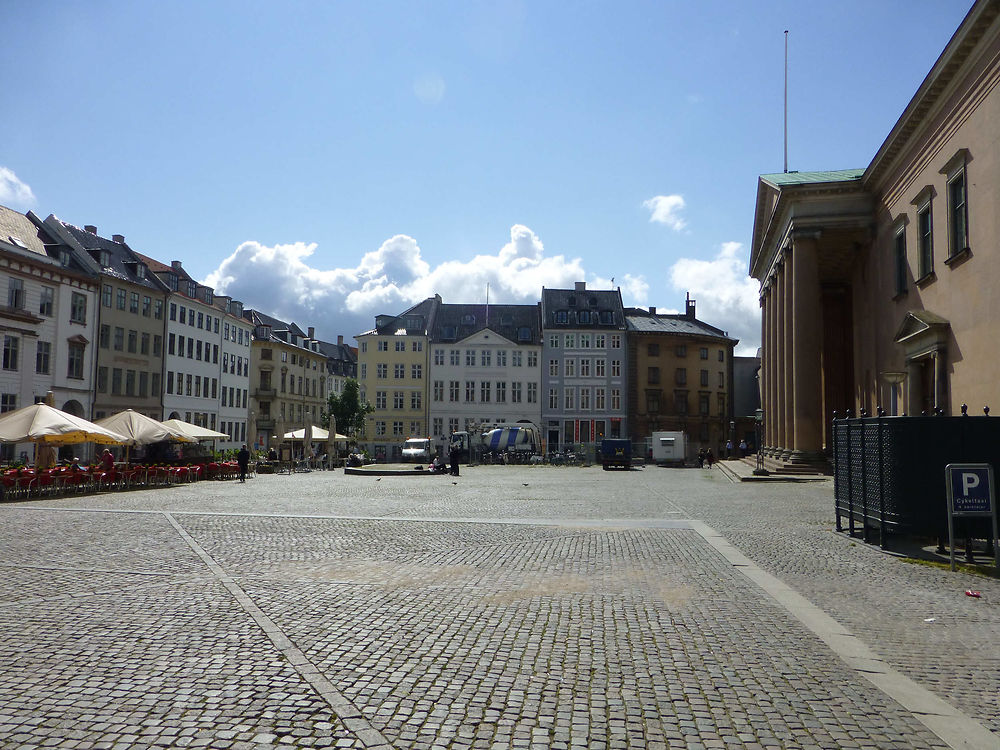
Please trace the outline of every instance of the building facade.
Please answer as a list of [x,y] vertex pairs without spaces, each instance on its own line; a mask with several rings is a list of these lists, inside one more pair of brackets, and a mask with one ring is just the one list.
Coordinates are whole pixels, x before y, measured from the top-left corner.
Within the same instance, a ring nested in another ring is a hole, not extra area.
[[697,320],[695,302],[688,298],[684,315],[658,314],[656,309],[628,308],[626,312],[628,335],[629,407],[628,422],[633,443],[644,444],[655,431],[680,431],[688,436],[687,446],[690,459],[701,449],[712,449],[718,456],[728,440],[734,439],[735,429],[732,404],[733,351],[737,341],[719,329]]
[[763,175],[759,178],[750,270],[761,285],[762,331],[762,398],[765,417],[765,452],[792,461],[820,460],[831,450],[831,419],[834,412],[886,409],[889,414],[957,413],[962,402],[981,407],[997,400],[995,332],[1000,319],[993,302],[1000,280],[1000,208],[1000,142],[996,137],[1000,106],[1000,1],[980,0],[975,3],[866,169]]
[[[0,308],[0,328],[3,350],[0,372],[0,413],[11,411],[45,400],[50,391],[53,395],[53,405],[77,416],[90,417],[97,314],[97,281],[76,260],[70,248],[61,244],[27,216],[0,206],[0,289],[7,294]],[[0,456],[8,461],[24,452],[31,456],[31,445],[3,444],[0,448]]]
[[364,445],[377,461],[400,462],[403,442],[410,437],[430,437],[428,386],[430,332],[433,328],[436,314],[442,302],[439,295],[417,304],[398,316],[382,315],[377,317],[374,329],[356,336],[358,343],[358,377],[362,399],[372,404],[374,411],[366,417]]
[[244,309],[244,318],[253,328],[250,358],[250,434],[255,435],[254,445],[261,450],[281,444],[286,433],[302,428],[309,424],[318,426],[326,404],[324,393],[326,385],[325,359],[311,327],[307,335],[294,323],[288,323],[251,309]]
[[72,249],[77,262],[97,278],[100,287],[98,308],[95,389],[90,419],[99,419],[131,408],[155,419],[162,419],[162,381],[167,287],[149,270],[145,262],[126,244],[124,236],[115,234],[111,240],[98,235],[96,226],[88,225],[81,229],[51,215],[44,220],[43,227],[52,236]]
[[566,450],[594,443],[606,438],[628,437],[627,360],[626,324],[620,290],[588,290],[584,282],[576,282],[574,289],[542,289],[541,320],[543,340],[541,368],[542,397],[542,429],[547,451]]
[[541,419],[540,389],[541,383],[539,363],[542,354],[539,305],[481,305],[441,304],[438,308],[430,338],[430,435],[435,445],[442,448],[449,440],[451,433],[460,430],[474,431],[493,424],[511,422],[528,422],[539,427]]

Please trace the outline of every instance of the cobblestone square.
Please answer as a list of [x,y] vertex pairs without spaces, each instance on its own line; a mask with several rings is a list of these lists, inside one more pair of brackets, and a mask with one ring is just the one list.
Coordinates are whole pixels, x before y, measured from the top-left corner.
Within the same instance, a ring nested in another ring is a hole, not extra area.
[[[456,478],[345,477],[341,472],[259,476],[247,483],[219,482],[0,505],[0,747],[667,748],[946,748],[957,740],[872,681],[813,631],[808,620],[758,581],[778,581],[851,634],[902,682],[933,693],[993,740],[968,747],[1000,747],[999,582],[910,564],[832,532],[832,485],[732,485],[717,471],[656,469],[606,473],[597,468],[472,467]],[[983,599],[964,597],[965,588],[982,589]]]

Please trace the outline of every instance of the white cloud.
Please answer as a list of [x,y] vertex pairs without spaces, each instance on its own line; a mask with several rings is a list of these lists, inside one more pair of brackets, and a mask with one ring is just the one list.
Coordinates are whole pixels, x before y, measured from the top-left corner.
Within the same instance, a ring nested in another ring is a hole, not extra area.
[[445,82],[441,76],[435,73],[422,75],[415,80],[413,86],[413,91],[416,97],[422,102],[426,104],[439,104],[443,99],[445,94],[446,88]]
[[36,199],[30,187],[19,179],[13,171],[6,167],[0,166],[0,204],[17,209],[26,209],[32,207],[35,203]]
[[[594,288],[609,288],[610,281],[587,274],[580,259],[560,255],[546,256],[543,243],[530,228],[517,224],[511,228],[509,241],[494,254],[479,254],[467,260],[446,261],[432,268],[422,257],[420,248],[415,239],[401,234],[390,238],[376,250],[364,254],[356,266],[323,270],[311,264],[317,245],[304,243],[284,244],[270,247],[251,240],[243,243],[204,280],[206,284],[268,314],[306,326],[316,326],[319,335],[329,340],[342,333],[348,341],[357,333],[372,329],[376,314],[399,314],[411,305],[437,293],[448,303],[484,302],[488,283],[491,303],[537,303],[542,287],[571,288],[576,281],[585,280]],[[648,294],[648,285],[643,277],[626,274],[615,281],[622,289],[626,305],[642,304]]]
[[685,207],[685,201],[681,195],[672,195],[664,196],[660,195],[644,201],[642,206],[651,211],[650,222],[662,223],[679,232],[686,226],[686,222],[679,214]]
[[753,356],[760,345],[760,327],[759,286],[757,281],[747,275],[745,256],[741,242],[725,242],[721,247],[715,258],[711,260],[681,259],[674,263],[669,272],[671,285],[679,292],[690,292],[692,298],[697,301],[696,312],[698,319],[727,331],[731,337],[741,339],[736,349],[738,355]]

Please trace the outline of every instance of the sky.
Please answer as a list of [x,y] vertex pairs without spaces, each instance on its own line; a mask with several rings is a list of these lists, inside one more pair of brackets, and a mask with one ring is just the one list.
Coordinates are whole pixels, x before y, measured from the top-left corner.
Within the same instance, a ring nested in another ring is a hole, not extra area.
[[686,294],[697,301],[697,317],[739,339],[738,354],[754,354],[760,338],[758,283],[747,275],[757,178],[783,169],[784,30],[788,30],[788,167],[796,171],[866,167],[971,6],[971,0],[840,0],[836,2],[528,2],[240,1],[0,0],[5,37],[0,52],[7,106],[0,120],[0,205],[98,228],[100,235],[124,234],[131,248],[166,263],[179,259],[192,276],[252,306],[335,340],[371,329],[376,314],[395,314],[437,292],[449,303],[486,302],[536,303],[543,287],[620,287],[625,305],[682,311]]

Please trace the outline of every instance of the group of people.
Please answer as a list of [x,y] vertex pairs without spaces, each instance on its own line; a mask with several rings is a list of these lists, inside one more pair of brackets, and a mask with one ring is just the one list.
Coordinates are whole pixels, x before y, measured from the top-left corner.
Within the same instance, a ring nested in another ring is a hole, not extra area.
[[712,450],[701,449],[698,454],[698,468],[711,468],[715,461],[716,460]]
[[[744,439],[739,442],[738,448],[739,452],[735,456],[737,458],[741,458],[748,455],[748,445],[745,439]],[[728,440],[726,444],[726,458],[734,458],[734,445],[732,440]]]

